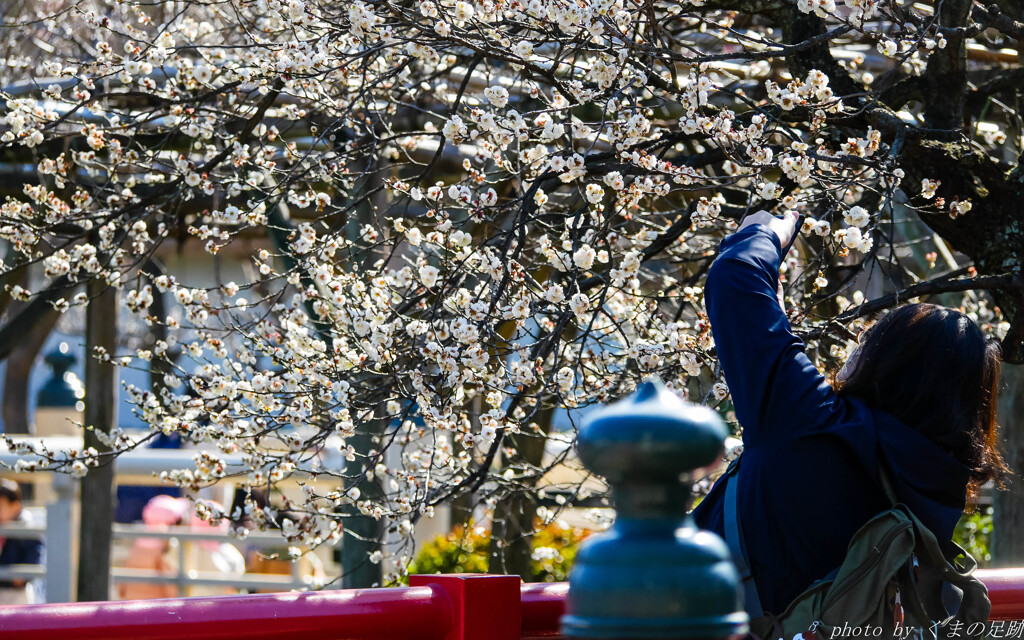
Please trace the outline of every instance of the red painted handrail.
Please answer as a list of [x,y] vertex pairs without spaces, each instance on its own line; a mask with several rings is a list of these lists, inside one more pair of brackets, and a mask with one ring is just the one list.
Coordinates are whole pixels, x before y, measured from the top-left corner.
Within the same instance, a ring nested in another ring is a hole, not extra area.
[[990,620],[1024,620],[1024,568],[1009,568],[1007,569],[994,569],[978,570],[975,575],[987,586],[992,606]]
[[525,639],[554,638],[560,638],[560,619],[565,609],[565,600],[568,590],[569,582],[560,583],[546,583],[524,584],[521,589],[521,638]]
[[[560,637],[560,618],[564,611],[568,582],[518,585],[518,578],[506,576],[452,575],[444,576],[413,576],[413,587],[402,588],[249,595],[118,602],[57,604],[0,607],[0,640],[28,639],[33,640],[170,640],[261,640],[301,638],[303,633],[320,640],[500,640],[518,638],[534,640]],[[976,575],[987,585],[992,605],[990,621],[1024,620],[1024,568],[979,570]]]
[[446,640],[451,614],[448,599],[443,591],[426,587],[268,594],[91,603],[54,604],[0,607],[0,639],[25,640],[180,640],[184,638],[207,640],[232,640],[245,638],[256,640],[304,638],[323,640]]

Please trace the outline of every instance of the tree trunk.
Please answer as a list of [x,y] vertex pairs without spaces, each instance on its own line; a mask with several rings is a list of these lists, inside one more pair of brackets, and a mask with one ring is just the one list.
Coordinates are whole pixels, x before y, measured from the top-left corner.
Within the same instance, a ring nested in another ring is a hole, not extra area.
[[[383,567],[381,563],[371,561],[370,557],[374,552],[382,550],[382,543],[384,536],[384,520],[358,514],[343,517],[344,534],[341,551],[342,587],[346,589],[378,587],[383,585]],[[379,420],[370,425],[363,425],[369,430],[365,433],[359,433],[349,441],[360,456],[377,447],[375,441]],[[372,480],[365,479],[356,486],[360,491],[360,500],[370,500],[377,502],[383,497],[378,479]],[[373,462],[362,457],[357,457],[357,461],[373,466]]]
[[[161,264],[152,259],[143,270],[152,288],[153,300],[150,306],[149,314],[161,320],[149,326],[146,337],[146,349],[153,349],[159,341],[167,341],[168,331],[164,320],[167,316],[166,294],[160,291],[154,281],[165,272]],[[165,375],[173,372],[176,359],[174,355],[180,350],[180,346],[176,345],[169,350],[168,358],[151,358],[150,363],[150,389],[152,393],[159,397],[166,386],[164,379]]]
[[[528,582],[532,580],[532,541],[537,505],[531,488],[537,479],[526,481],[530,488],[517,490],[505,497],[496,505],[493,520],[488,569],[490,573],[518,575]],[[550,431],[554,413],[554,409],[546,408],[537,413],[535,422],[539,427],[539,433],[533,434],[523,433],[507,437],[517,454],[506,462],[507,466],[519,466],[523,464],[538,468],[542,465],[547,436]]]
[[465,491],[452,499],[450,503],[449,530],[453,530],[457,527],[465,527],[469,525],[471,521],[475,504],[475,494],[470,491]]
[[[449,531],[454,530],[458,527],[468,527],[471,523],[473,513],[476,502],[476,497],[474,492],[467,490],[450,499],[449,506]],[[482,396],[479,395],[473,399],[470,416],[474,427],[479,427],[479,420],[483,410]],[[465,448],[461,442],[455,440],[453,447],[455,455],[460,455]]]
[[4,432],[8,434],[29,434],[32,420],[29,414],[30,377],[32,369],[41,350],[59,317],[58,313],[51,309],[23,335],[22,340],[12,350],[7,359],[3,389],[2,412]]
[[1004,365],[1001,372],[1002,387],[999,400],[999,416],[1002,429],[1005,459],[1012,472],[1006,491],[995,490],[993,498],[993,528],[991,542],[992,565],[1001,567],[1024,566],[1024,538],[1021,534],[1024,529],[1024,434],[1024,365]]
[[[108,457],[103,459],[98,467],[91,468],[81,482],[80,554],[78,566],[77,595],[79,601],[101,601],[109,598],[109,576],[114,504],[113,487],[114,467],[112,458]],[[103,362],[94,357],[96,347],[102,347],[110,357],[115,354],[117,334],[117,292],[101,281],[91,280],[88,285],[90,300],[86,313],[86,342],[84,424],[98,431],[109,432],[116,422],[117,398],[116,368],[112,362]],[[85,430],[84,447],[95,447],[99,452],[110,451],[91,431]]]
[[341,549],[342,579],[342,588],[347,589],[367,588],[383,586],[383,568],[381,562],[373,562],[370,558],[373,553],[381,549],[384,532],[384,521],[367,516],[359,515],[343,518],[343,524],[345,533]]
[[[372,554],[382,549],[385,536],[386,522],[383,518],[379,520],[358,513],[342,519],[345,532],[341,550],[343,578],[343,588],[363,588],[383,586],[383,564],[369,560]],[[380,183],[371,170],[359,181],[356,192],[370,196],[358,198],[361,204],[345,222],[346,226],[345,234],[352,241],[360,236],[362,225],[377,223],[377,211],[386,209],[386,192],[382,190],[374,194],[372,190]],[[375,417],[372,421],[360,426],[367,431],[349,439],[356,452],[357,458],[372,469],[376,461],[369,457],[370,452],[381,449],[379,439],[389,422],[382,418],[382,407],[378,407]],[[380,502],[385,498],[379,479],[370,480],[364,479],[358,486],[362,498]],[[365,259],[368,264],[374,259],[386,257],[378,250],[370,251]],[[329,336],[329,331],[324,327],[324,334]],[[315,314],[310,310],[310,317],[316,318]]]
[[536,515],[536,504],[532,496],[524,491],[516,491],[503,499],[496,505],[492,528],[488,572],[494,574],[520,575],[527,582],[532,581],[532,543],[534,522]]

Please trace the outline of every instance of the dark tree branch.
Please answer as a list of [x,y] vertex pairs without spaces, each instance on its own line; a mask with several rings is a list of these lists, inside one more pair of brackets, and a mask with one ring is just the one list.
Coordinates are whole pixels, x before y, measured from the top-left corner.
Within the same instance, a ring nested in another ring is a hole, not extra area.
[[978,3],[974,9],[974,15],[982,26],[995,29],[1006,35],[1019,40],[1024,40],[1024,22],[1020,22],[1005,14],[1003,10],[999,6],[992,4],[985,6]]
[[52,303],[65,296],[79,284],[73,283],[66,277],[62,277],[53,282],[49,287],[32,298],[17,315],[12,318],[0,328],[0,361],[6,359],[15,347],[23,341],[25,335],[49,313],[53,311]]
[[[1024,364],[1024,314],[1019,314],[1011,320],[1010,327],[1007,333],[1001,342],[1002,357],[1003,361],[1013,364]],[[1024,308],[1024,290],[1018,288],[1014,293],[1018,303],[1018,308]]]
[[921,100],[926,84],[923,78],[916,76],[902,78],[891,85],[877,91],[876,95],[879,101],[883,103],[891,109],[896,110],[902,109],[909,101],[916,99]]
[[843,322],[853,320],[886,309],[897,306],[901,303],[913,298],[928,295],[975,290],[1010,289],[1021,289],[1024,285],[1024,278],[1019,274],[1004,274],[995,276],[981,276],[973,278],[942,279],[923,282],[912,285],[900,291],[867,302],[838,316],[837,320]]
[[995,95],[1003,92],[1018,91],[1024,84],[1024,68],[1018,67],[1003,72],[979,85],[967,95],[967,108],[972,112],[981,109]]

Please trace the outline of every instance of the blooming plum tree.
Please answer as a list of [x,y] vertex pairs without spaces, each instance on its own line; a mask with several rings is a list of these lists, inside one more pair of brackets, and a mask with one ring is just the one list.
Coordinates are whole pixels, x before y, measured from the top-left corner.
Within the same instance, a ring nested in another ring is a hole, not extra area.
[[[175,433],[205,448],[195,467],[168,475],[167,480],[194,489],[228,474],[221,455],[242,455],[251,487],[304,477],[302,499],[291,503],[281,531],[296,548],[345,540],[354,583],[382,583],[381,558],[408,556],[407,541],[419,520],[459,496],[474,493],[506,538],[492,566],[528,572],[529,553],[506,553],[533,530],[541,477],[566,455],[543,455],[557,409],[576,411],[627,394],[643,377],[658,375],[691,399],[729,408],[702,304],[701,283],[720,241],[748,211],[801,212],[803,236],[782,266],[791,319],[823,367],[845,356],[859,324],[878,310],[924,295],[964,305],[1003,343],[1007,362],[1024,361],[1019,94],[1023,10],[1013,3],[883,0],[355,0],[341,4],[319,0],[15,0],[4,11],[0,152],[8,175],[0,232],[9,249],[0,267],[2,304],[25,302],[0,330],[0,357],[9,353],[20,332],[49,309],[65,312],[91,303],[83,283],[100,282],[119,290],[125,313],[163,331],[151,348],[90,354],[121,366],[155,367],[160,385],[124,390],[153,433]],[[191,252],[245,251],[252,278],[202,287],[160,267],[160,253],[172,244]],[[29,442],[11,443],[43,464],[81,474],[140,440],[116,429],[97,435],[112,451],[51,452]],[[338,451],[346,465],[324,465],[324,451]],[[163,295],[182,313],[153,312]],[[250,504],[257,522],[272,518]]]

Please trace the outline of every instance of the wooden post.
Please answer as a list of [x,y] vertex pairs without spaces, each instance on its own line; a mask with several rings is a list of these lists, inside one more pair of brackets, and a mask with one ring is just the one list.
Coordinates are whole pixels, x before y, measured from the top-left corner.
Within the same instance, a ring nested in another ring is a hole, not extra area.
[[[112,527],[114,512],[113,479],[114,475],[113,459],[108,457],[97,467],[91,468],[81,482],[80,537],[77,589],[78,601],[108,600]],[[117,343],[117,291],[102,281],[90,280],[87,290],[90,298],[86,313],[86,342],[84,424],[98,431],[109,432],[116,422],[117,396],[116,368],[112,362],[98,360],[95,356],[95,349],[104,348],[108,356],[115,355]],[[88,428],[84,435],[84,447],[95,447],[99,452],[110,451]]]
[[52,310],[47,312],[23,334],[23,338],[11,352],[7,359],[3,385],[3,393],[0,408],[3,417],[4,431],[8,434],[29,434],[32,420],[28,410],[30,394],[29,380],[32,368],[36,365],[38,355],[61,314]]

